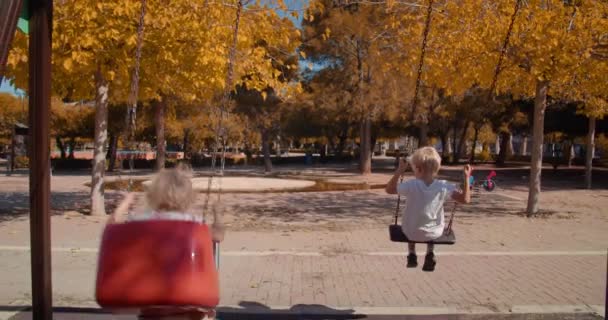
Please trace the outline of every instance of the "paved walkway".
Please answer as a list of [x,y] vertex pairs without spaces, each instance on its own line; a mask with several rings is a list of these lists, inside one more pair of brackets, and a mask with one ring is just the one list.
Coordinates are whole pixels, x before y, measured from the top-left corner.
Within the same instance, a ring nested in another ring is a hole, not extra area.
[[[478,194],[472,207],[459,207],[455,226],[458,241],[455,246],[437,247],[438,260],[437,271],[430,273],[405,268],[405,246],[389,242],[386,227],[390,222],[395,199],[378,190],[338,192],[266,194],[233,194],[224,196],[230,232],[222,246],[221,275],[221,302],[224,319],[244,319],[242,312],[264,314],[250,319],[271,319],[290,312],[292,319],[358,319],[370,314],[369,319],[446,319],[444,314],[461,314],[447,319],[596,319],[604,311],[608,238],[607,191],[570,190],[543,193],[543,207],[551,212],[541,218],[527,219],[518,214],[523,210],[525,193],[507,189],[493,194]],[[80,201],[86,202],[86,189],[81,184],[87,177],[54,177],[56,215],[52,217],[54,305],[73,309],[58,309],[58,319],[111,319],[96,309],[79,309],[74,307],[96,308],[93,295],[97,247],[105,218],[86,217],[74,211],[81,207]],[[29,319],[29,313],[21,310],[31,304],[29,265],[29,232],[24,197],[24,177],[0,178],[0,319]],[[387,175],[375,175],[373,179],[381,182]]]
[[[269,309],[262,313],[235,311],[229,308],[221,308],[217,319],[226,320],[305,320],[320,319],[327,320],[341,320],[358,319],[381,320],[482,320],[602,320],[600,316],[587,313],[577,313],[571,314],[557,313],[535,314],[524,313],[518,314],[464,314],[456,315],[452,314],[428,315],[404,315],[400,314],[390,315],[371,315],[355,313],[351,311],[342,311],[324,308],[326,313],[309,313],[306,311],[302,311],[300,307],[280,310],[273,310]],[[53,316],[55,320],[78,320],[82,319],[99,320],[135,320],[137,317],[126,315],[114,315],[105,313],[98,309],[88,308],[55,308]],[[11,316],[9,320],[29,320],[33,318],[29,310],[23,310]],[[0,320],[2,316],[2,311],[0,311]],[[7,311],[6,315],[10,312],[14,313],[14,311]]]
[[[323,255],[236,251],[226,252],[221,261],[222,306],[235,306],[244,301],[254,302],[280,309],[299,304],[316,304],[339,308],[385,308],[404,311],[427,310],[433,313],[454,312],[458,313],[509,312],[523,308],[535,308],[539,312],[550,306],[560,306],[564,312],[567,306],[586,306],[586,310],[600,309],[604,302],[606,258],[603,252],[541,252],[494,255],[483,253],[476,255],[464,253],[438,255],[439,262],[434,273],[426,273],[418,269],[405,269],[405,256],[392,253]],[[95,306],[93,297],[96,255],[94,251],[53,252],[55,303],[64,306]],[[1,250],[0,261],[4,261],[0,304],[28,304],[30,295],[28,252],[17,250]]]

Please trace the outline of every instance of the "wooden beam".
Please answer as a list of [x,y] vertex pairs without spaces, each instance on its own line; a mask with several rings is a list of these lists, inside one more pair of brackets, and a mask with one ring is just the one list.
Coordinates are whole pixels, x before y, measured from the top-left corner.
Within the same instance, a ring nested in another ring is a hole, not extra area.
[[50,223],[50,167],[49,163],[50,155],[49,127],[51,83],[51,46],[52,24],[52,0],[29,0],[29,10],[31,17],[29,23],[30,36],[29,49],[29,132],[30,139],[28,144],[30,164],[30,230],[32,303],[34,320],[52,320],[51,248]]
[[8,55],[12,40],[14,36],[22,4],[22,0],[2,0],[0,3],[0,83],[4,76]]

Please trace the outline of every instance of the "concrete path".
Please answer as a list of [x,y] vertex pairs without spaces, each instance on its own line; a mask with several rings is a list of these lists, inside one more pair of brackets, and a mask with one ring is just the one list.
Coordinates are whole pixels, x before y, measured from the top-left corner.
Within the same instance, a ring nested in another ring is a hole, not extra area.
[[[602,319],[600,316],[586,313],[578,313],[570,314],[558,313],[536,314],[496,314],[426,315],[371,315],[354,313],[347,311],[327,310],[326,313],[309,313],[305,311],[298,311],[290,309],[286,310],[270,310],[264,313],[248,312],[236,312],[230,309],[220,309],[217,319],[222,320],[309,320],[341,320],[358,319],[381,320],[490,320],[598,320]],[[99,320],[135,320],[136,317],[128,315],[114,315],[106,313],[98,309],[88,308],[55,308],[53,316],[55,320],[78,320],[82,319]],[[29,309],[15,312],[8,318],[2,318],[2,311],[0,311],[0,319],[5,320],[28,320],[32,319],[32,315]]]
[[[222,306],[236,306],[244,301],[255,302],[276,309],[283,309],[295,305],[322,305],[334,308],[359,308],[377,313],[397,313],[401,314],[424,313],[477,313],[492,312],[507,313],[515,311],[540,312],[554,311],[565,312],[601,310],[604,302],[606,257],[602,252],[535,252],[494,255],[488,252],[475,255],[464,253],[438,255],[438,264],[435,273],[425,273],[419,269],[405,269],[405,256],[393,254],[345,254],[327,255],[320,253],[299,254],[237,251],[225,253],[221,261],[221,286]],[[93,297],[96,255],[93,250],[75,250],[71,252],[57,251],[53,252],[55,304],[66,306],[95,306]],[[0,261],[4,261],[0,305],[16,304],[27,305],[30,295],[28,251],[0,249]]]
[[[310,193],[231,194],[223,196],[229,231],[222,248],[221,273],[221,319],[360,319],[473,319],[598,319],[605,307],[606,273],[608,238],[608,190],[567,190],[543,192],[542,205],[547,213],[538,218],[529,219],[521,216],[526,194],[514,189],[506,188],[497,193],[478,193],[472,206],[458,208],[456,224],[457,245],[437,248],[438,263],[436,272],[430,273],[405,268],[405,246],[389,242],[386,227],[390,222],[396,199],[378,190]],[[85,217],[78,211],[87,205],[86,176],[54,176],[52,229],[54,305],[69,309],[57,309],[56,319],[113,319],[96,308],[93,295],[97,249],[105,217]],[[31,305],[29,262],[29,233],[27,213],[26,178],[0,176],[0,319],[30,319],[27,307]],[[108,208],[117,200],[116,195],[109,194]],[[388,174],[374,176],[374,182],[386,179]],[[420,245],[420,260],[425,248]],[[115,319],[133,319],[122,316]]]

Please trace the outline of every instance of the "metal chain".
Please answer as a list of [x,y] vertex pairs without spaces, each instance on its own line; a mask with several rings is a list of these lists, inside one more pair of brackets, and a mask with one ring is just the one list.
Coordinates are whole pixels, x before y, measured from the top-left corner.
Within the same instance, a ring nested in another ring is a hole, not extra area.
[[141,8],[137,33],[134,67],[131,81],[131,85],[129,95],[129,99],[127,117],[127,132],[129,141],[132,142],[134,135],[136,120],[137,98],[138,98],[139,82],[140,65],[142,52],[144,28],[145,25],[144,20],[146,12],[146,0],[141,0]]
[[492,97],[497,84],[498,77],[500,73],[503,60],[506,53],[512,31],[516,17],[521,5],[521,0],[516,0],[514,11],[512,15],[510,24],[507,31],[499,57],[495,70],[494,76],[488,94],[488,102]]
[[220,140],[222,143],[222,153],[220,161],[220,169],[218,182],[219,190],[218,188],[217,204],[218,206],[221,199],[221,178],[224,174],[225,164],[225,143],[226,139],[223,126],[223,121],[230,98],[230,94],[233,85],[234,71],[234,64],[236,57],[236,50],[238,39],[237,40],[241,15],[243,4],[243,0],[238,0],[233,35],[233,41],[229,52],[228,67],[226,76],[225,87],[220,104],[218,124],[215,133],[216,134],[215,139],[211,163],[211,174],[208,179],[208,184],[203,211],[203,219],[206,220],[206,214],[208,210],[211,190],[213,179],[215,175],[215,171],[217,158],[217,154],[219,150]]
[[414,119],[416,113],[418,98],[418,94],[421,82],[422,69],[423,69],[427,43],[428,35],[430,29],[433,6],[433,0],[429,0],[429,4],[428,6],[425,27],[424,31],[420,57],[418,69],[415,89],[412,106],[411,118]]
[[450,234],[452,231],[453,219],[454,221],[455,214],[458,204],[459,203],[455,202],[451,213],[448,225],[445,231],[446,234]]
[[[134,167],[134,148],[137,105],[139,86],[139,80],[140,66],[143,43],[143,37],[145,24],[146,4],[147,0],[141,0],[141,8],[137,31],[135,58],[128,101],[126,123],[126,139],[127,143],[129,167],[129,177],[127,191],[131,193],[133,186],[133,181],[132,179]],[[121,171],[122,169],[122,162],[121,164]]]
[[[401,200],[401,196],[398,192],[397,204],[395,212],[395,219],[394,224],[396,225],[398,224],[398,220],[400,207]],[[399,183],[400,185],[403,181],[404,179],[403,175],[402,177],[400,177]]]
[[[222,152],[220,164],[220,177],[223,177],[224,173],[225,165],[226,145],[226,140],[224,136],[222,139]],[[220,203],[221,199],[222,191],[222,179],[218,179],[218,184],[217,203]]]

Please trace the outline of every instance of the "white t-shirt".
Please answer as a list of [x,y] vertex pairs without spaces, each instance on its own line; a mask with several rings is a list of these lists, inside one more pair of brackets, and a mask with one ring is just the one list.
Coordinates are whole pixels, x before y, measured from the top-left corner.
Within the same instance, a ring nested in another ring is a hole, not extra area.
[[201,215],[196,215],[188,213],[170,211],[166,212],[150,211],[146,210],[146,211],[138,213],[132,213],[128,215],[127,220],[130,221],[136,221],[159,220],[165,220],[186,221],[190,221],[200,223],[204,223],[205,221]]
[[442,235],[444,228],[444,203],[452,194],[456,190],[456,186],[444,180],[434,180],[431,184],[427,186],[424,181],[417,179],[411,179],[398,185],[397,190],[399,194],[407,197],[405,209],[402,218],[402,228],[406,236],[410,239],[416,241],[426,241],[436,239]]

